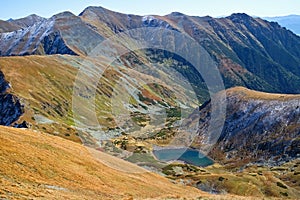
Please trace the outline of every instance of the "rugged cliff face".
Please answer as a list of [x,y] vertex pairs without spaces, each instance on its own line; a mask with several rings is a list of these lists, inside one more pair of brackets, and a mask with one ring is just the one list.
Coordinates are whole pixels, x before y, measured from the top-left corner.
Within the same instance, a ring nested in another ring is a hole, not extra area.
[[[20,116],[24,113],[23,106],[22,106],[18,97],[12,94],[7,93],[7,89],[10,87],[6,80],[5,79],[3,74],[0,70],[0,125],[10,126],[11,125],[16,121],[18,120]],[[20,125],[16,125],[17,127]]]
[[[276,164],[296,158],[300,156],[300,95],[284,95],[270,94],[252,91],[241,87],[227,90],[227,110],[225,123],[221,135],[209,155],[220,162],[230,164],[245,164],[251,162],[260,162],[266,164]],[[200,109],[200,114],[201,118],[198,132],[198,136],[194,144],[199,147],[207,142],[207,135],[206,129],[210,119],[210,103]]]

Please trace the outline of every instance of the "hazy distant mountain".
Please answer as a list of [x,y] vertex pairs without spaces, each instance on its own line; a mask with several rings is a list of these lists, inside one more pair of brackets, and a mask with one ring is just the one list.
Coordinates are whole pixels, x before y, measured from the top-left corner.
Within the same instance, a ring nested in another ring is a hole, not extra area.
[[272,17],[265,17],[263,18],[269,21],[272,21],[277,22],[282,26],[287,28],[288,29],[292,31],[298,35],[300,35],[300,16],[298,15],[287,15],[289,16]]

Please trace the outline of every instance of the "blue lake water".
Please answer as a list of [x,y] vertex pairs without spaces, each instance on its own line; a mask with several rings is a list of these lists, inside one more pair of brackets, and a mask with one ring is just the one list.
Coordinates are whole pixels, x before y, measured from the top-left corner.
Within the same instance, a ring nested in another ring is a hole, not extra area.
[[184,162],[187,163],[198,166],[203,167],[211,165],[214,163],[211,159],[205,156],[198,151],[193,149],[187,148],[182,148],[180,149],[166,149],[154,150],[153,152],[155,156],[158,160],[165,161],[179,160]]

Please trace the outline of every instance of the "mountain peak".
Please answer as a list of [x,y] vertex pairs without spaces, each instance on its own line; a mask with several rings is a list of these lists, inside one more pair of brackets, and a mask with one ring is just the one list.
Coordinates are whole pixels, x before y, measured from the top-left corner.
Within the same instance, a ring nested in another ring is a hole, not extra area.
[[38,23],[44,20],[46,20],[46,19],[35,14],[32,14],[28,16],[23,18],[17,19],[9,19],[8,22],[14,25],[24,28],[29,27],[36,23]]
[[168,15],[178,17],[180,16],[184,16],[185,14],[178,12],[173,12]]
[[246,20],[253,19],[253,18],[245,13],[233,13],[233,14],[227,17],[228,18],[232,20],[234,19],[241,20]]
[[27,16],[27,18],[40,18],[38,19],[44,18],[40,16],[35,14],[30,14],[32,15]]
[[7,20],[9,22],[21,20],[29,19],[34,20],[35,20],[39,19],[37,20],[46,19],[42,17],[35,14],[32,14],[28,15],[28,16],[17,19],[9,18],[11,19]]
[[113,11],[112,11],[103,7],[99,6],[90,6],[86,8],[78,15],[81,16],[85,15],[85,13],[94,12],[98,13],[99,12],[115,12]]
[[62,12],[57,14],[53,16],[51,17],[53,18],[57,18],[55,19],[59,18],[72,17],[77,16],[75,15],[71,12],[69,11],[64,11],[66,12]]

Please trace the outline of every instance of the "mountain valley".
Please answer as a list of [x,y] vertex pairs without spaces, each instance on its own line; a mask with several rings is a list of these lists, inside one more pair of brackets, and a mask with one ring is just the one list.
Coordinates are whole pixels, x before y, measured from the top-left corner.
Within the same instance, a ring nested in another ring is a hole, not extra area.
[[[47,19],[34,15],[15,20],[0,21],[0,123],[1,161],[4,165],[0,170],[0,198],[93,199],[269,199],[297,199],[300,195],[300,37],[282,27],[277,23],[251,17],[243,13],[237,13],[221,18],[190,16],[176,12],[163,16],[142,16],[118,13],[101,7],[89,7],[77,16],[70,12],[59,13]],[[181,148],[185,146],[198,150],[214,161],[210,166],[196,166],[176,160],[165,162],[158,159],[152,151],[160,149]],[[211,131],[210,126],[221,127]],[[127,173],[132,170],[139,173]],[[119,170],[124,167],[125,173]]]

